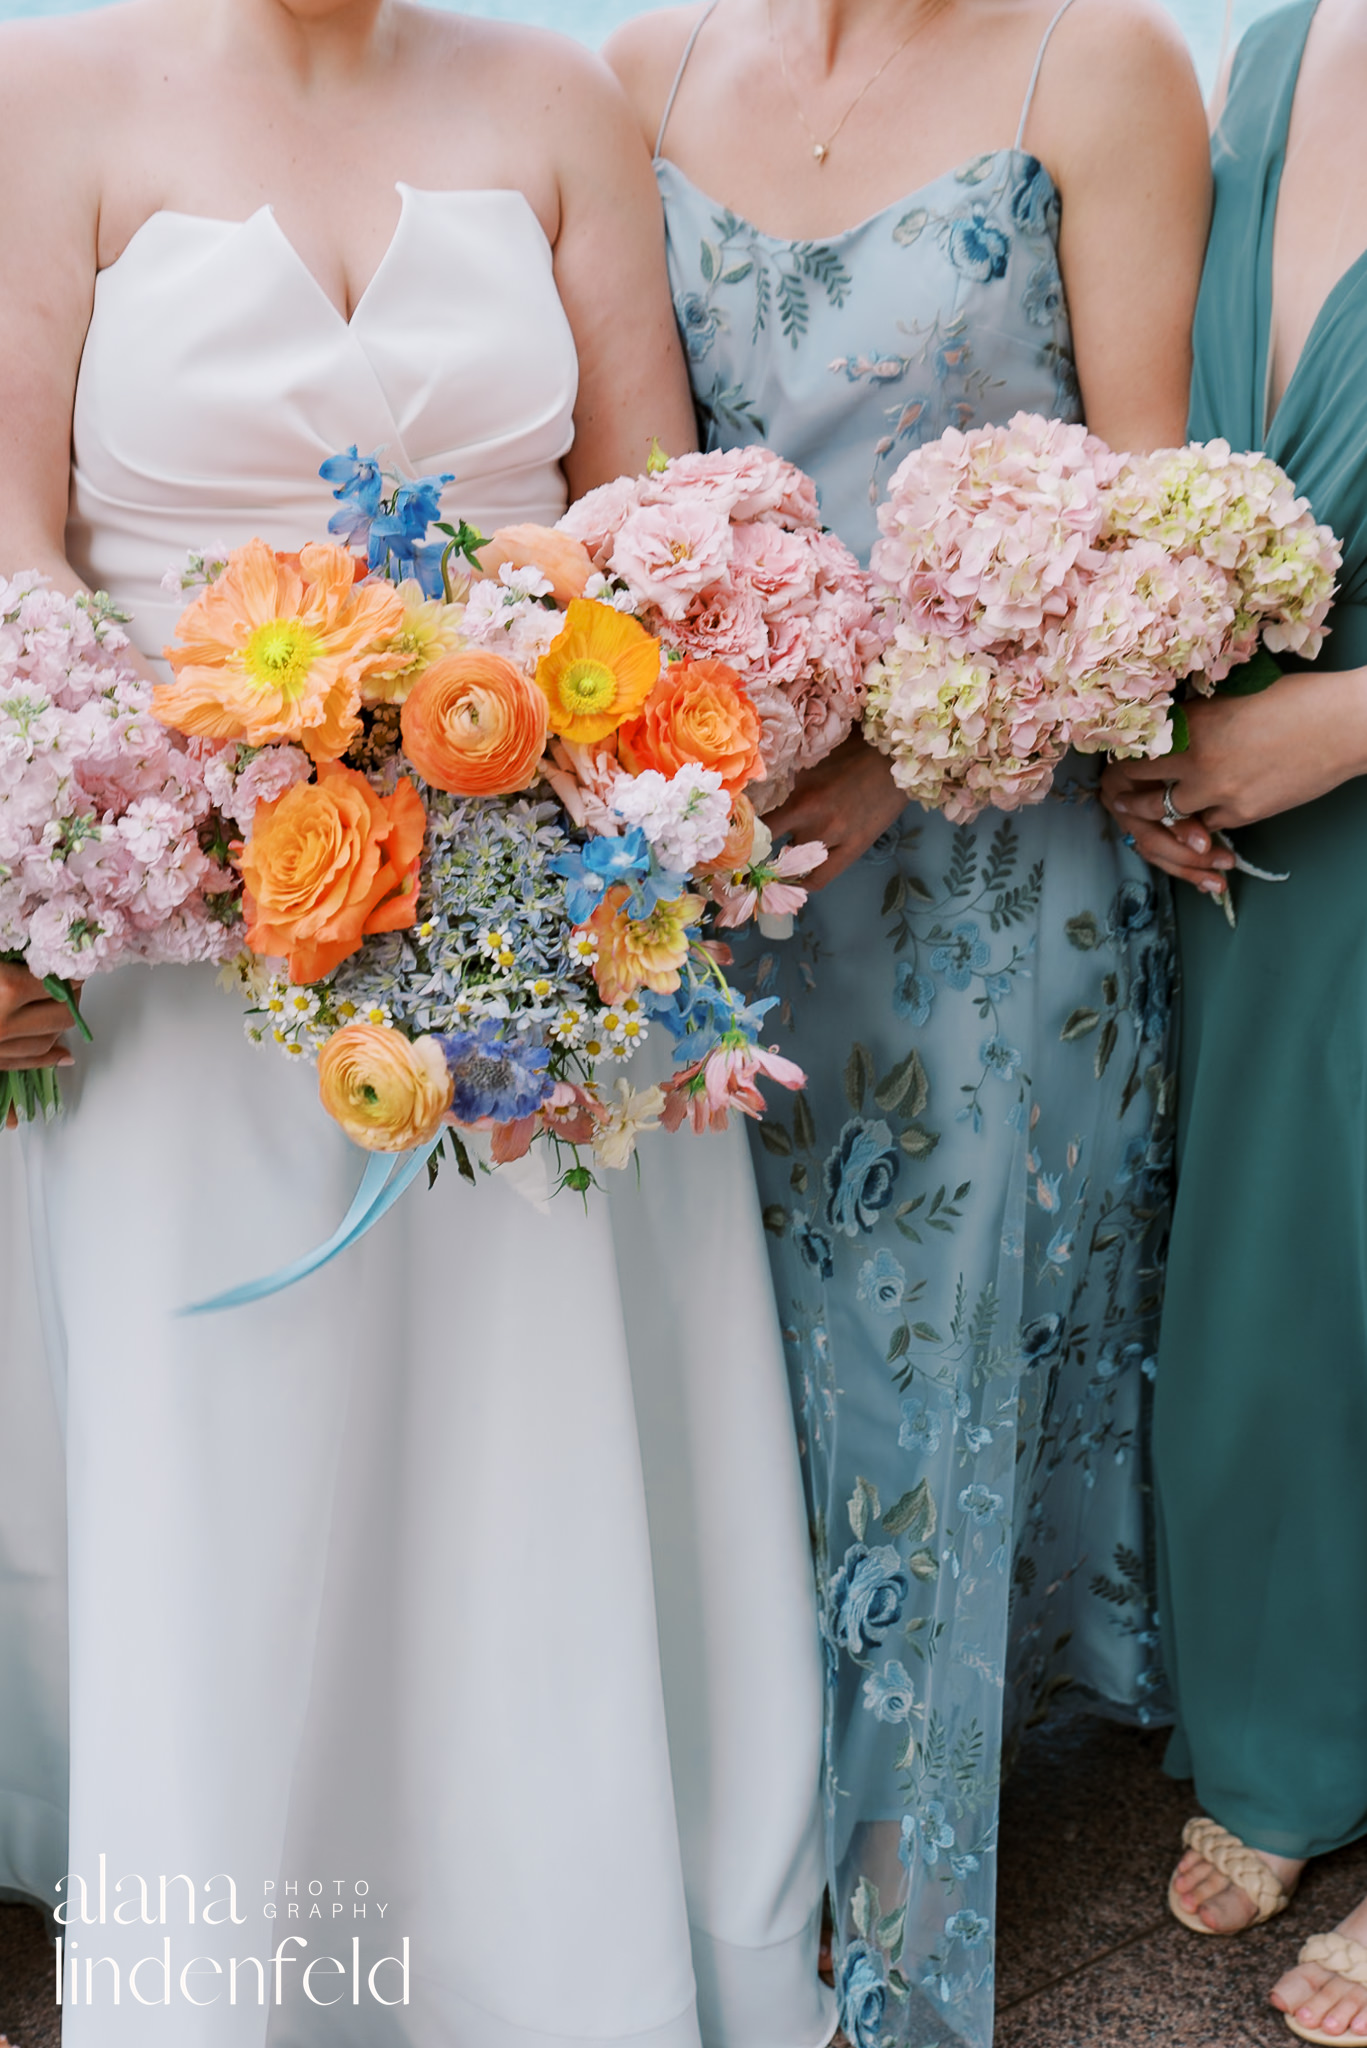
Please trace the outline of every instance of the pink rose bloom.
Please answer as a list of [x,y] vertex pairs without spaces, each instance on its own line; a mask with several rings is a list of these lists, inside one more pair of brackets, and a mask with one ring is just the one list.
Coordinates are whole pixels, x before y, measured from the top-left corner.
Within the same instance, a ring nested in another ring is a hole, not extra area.
[[[769,631],[760,597],[752,588],[732,587],[722,583],[698,593],[669,636],[673,644],[695,659],[717,658],[736,668],[742,674],[765,658],[769,645]],[[737,537],[751,529],[736,529]]]
[[807,534],[792,532],[767,522],[739,525],[734,532],[731,564],[733,580],[757,594],[769,618],[793,607],[809,603],[814,596],[819,565]]
[[672,502],[645,506],[630,515],[618,531],[609,562],[610,571],[625,581],[639,602],[657,609],[667,621],[683,620],[693,599],[726,576],[732,551],[732,530],[725,518],[704,506]]
[[623,477],[596,488],[571,505],[558,523],[558,528],[582,542],[600,568],[604,567],[611,552],[611,545],[622,525],[643,501],[642,492],[648,479]]

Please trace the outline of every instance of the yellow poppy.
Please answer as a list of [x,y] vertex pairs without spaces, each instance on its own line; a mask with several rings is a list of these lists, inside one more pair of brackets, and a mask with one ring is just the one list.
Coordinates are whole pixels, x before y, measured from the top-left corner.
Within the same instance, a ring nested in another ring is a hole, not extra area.
[[659,643],[634,619],[594,600],[574,599],[567,608],[565,626],[537,665],[536,680],[548,700],[550,729],[572,742],[591,743],[608,737],[624,720],[635,717],[661,675]]

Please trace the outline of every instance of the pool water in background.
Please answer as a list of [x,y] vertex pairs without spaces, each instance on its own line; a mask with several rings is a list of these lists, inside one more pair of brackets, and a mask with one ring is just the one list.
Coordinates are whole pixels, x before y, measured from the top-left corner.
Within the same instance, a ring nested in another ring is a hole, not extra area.
[[[459,0],[461,11],[496,18],[521,20],[560,30],[597,46],[622,20],[661,4],[664,0]],[[1224,31],[1226,0],[1168,0],[1169,8],[1186,34],[1206,86],[1212,82]],[[0,0],[0,20],[83,11],[108,0]],[[1258,15],[1268,10],[1275,0],[1234,0],[1235,35]],[[432,0],[433,5],[456,5],[458,0]]]

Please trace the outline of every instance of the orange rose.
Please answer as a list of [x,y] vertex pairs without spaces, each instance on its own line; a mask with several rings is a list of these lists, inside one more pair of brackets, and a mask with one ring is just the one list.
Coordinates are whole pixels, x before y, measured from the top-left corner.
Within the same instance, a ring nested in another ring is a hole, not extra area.
[[431,787],[462,796],[497,796],[524,790],[534,779],[547,737],[547,704],[543,693],[504,656],[479,650],[466,650],[434,662],[418,679],[402,707],[401,727],[405,751],[420,775]]
[[258,955],[287,958],[292,981],[303,985],[322,979],[359,948],[365,935],[411,927],[417,920],[417,879],[426,826],[426,811],[412,783],[403,778],[391,796],[381,799],[362,774],[335,764],[323,764],[316,782],[294,786],[280,798],[258,806],[252,832],[238,859],[244,881],[247,943]]
[[553,597],[560,607],[582,596],[587,581],[594,572],[594,563],[581,542],[555,529],[532,524],[520,524],[496,530],[491,540],[479,551],[478,560],[485,576],[496,579],[504,564],[516,568],[531,567],[540,571],[551,583]]
[[718,660],[684,661],[671,665],[661,677],[638,718],[620,729],[619,753],[632,774],[654,769],[669,777],[688,761],[721,772],[723,787],[734,794],[763,772],[758,714],[735,671]]
[[324,1108],[355,1143],[371,1151],[397,1152],[430,1143],[437,1135],[454,1093],[454,1080],[439,1042],[431,1036],[411,1041],[393,1027],[352,1024],[335,1033],[325,1044],[318,1059],[319,1093]]

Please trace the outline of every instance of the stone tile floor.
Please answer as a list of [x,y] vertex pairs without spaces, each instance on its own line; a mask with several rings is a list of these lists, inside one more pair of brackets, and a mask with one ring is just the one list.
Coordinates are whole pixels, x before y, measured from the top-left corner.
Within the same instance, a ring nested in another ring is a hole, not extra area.
[[[1323,1860],[1312,1869],[1290,1911],[1265,1927],[1231,1942],[1193,1937],[1167,1917],[1163,1900],[1183,1821],[1193,1809],[1189,1788],[1170,1782],[1159,1769],[1164,1736],[1119,1728],[1082,1714],[1068,1714],[1030,1735],[1004,1798],[1000,1884],[999,2012],[995,2048],[1286,2048],[1292,2040],[1265,1994],[1309,1933],[1330,1928],[1367,1890],[1367,1841]],[[0,1905],[0,2032],[13,2048],[58,2048],[59,2034],[52,1998],[50,1954],[37,1916],[26,1908]]]

